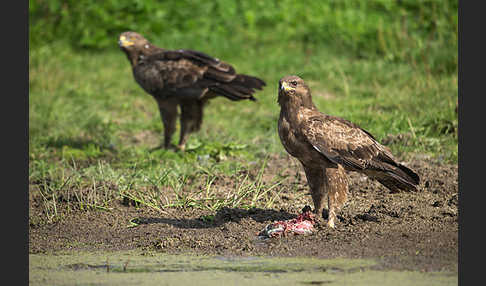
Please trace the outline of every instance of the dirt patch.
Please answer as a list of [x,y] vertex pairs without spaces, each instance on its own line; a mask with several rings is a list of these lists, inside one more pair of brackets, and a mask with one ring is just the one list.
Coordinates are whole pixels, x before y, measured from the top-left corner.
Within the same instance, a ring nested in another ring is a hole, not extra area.
[[[271,209],[253,209],[223,208],[216,212],[197,209],[166,209],[163,213],[145,207],[137,208],[121,201],[110,211],[73,211],[65,214],[62,220],[49,224],[36,224],[31,222],[29,230],[29,253],[45,253],[61,250],[117,250],[142,249],[148,252],[187,253],[233,256],[237,255],[246,256],[307,256],[327,258],[343,257],[350,258],[373,258],[379,260],[381,267],[388,269],[434,271],[457,271],[458,251],[458,165],[444,164],[422,157],[404,163],[420,173],[422,180],[422,191],[414,193],[392,193],[379,184],[355,173],[350,173],[350,194],[348,202],[341,212],[336,229],[319,226],[316,233],[306,236],[295,235],[263,241],[257,238],[257,234],[269,223],[296,217],[304,205],[313,204],[299,163],[284,155],[273,157],[265,171],[265,177],[272,178],[272,174],[288,175],[289,179],[280,187],[284,189]],[[31,218],[42,211],[31,194],[30,213]]]

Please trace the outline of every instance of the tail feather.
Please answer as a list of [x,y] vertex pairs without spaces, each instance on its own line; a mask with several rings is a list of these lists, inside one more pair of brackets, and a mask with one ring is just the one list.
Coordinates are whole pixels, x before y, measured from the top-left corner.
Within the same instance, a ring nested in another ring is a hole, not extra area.
[[218,86],[214,86],[210,87],[210,90],[214,92],[231,100],[236,101],[245,99],[249,99],[255,101],[256,99],[250,94],[246,94],[242,93],[228,85],[220,85]]
[[242,74],[238,74],[235,79],[231,82],[233,84],[242,85],[250,88],[257,89],[261,90],[266,84],[264,81],[259,78],[252,76]]
[[408,180],[416,185],[420,184],[420,179],[419,175],[409,168],[405,166],[400,164],[398,167],[403,172],[408,176]]
[[399,164],[383,172],[377,174],[375,173],[374,179],[375,179],[382,184],[392,191],[396,192],[400,190],[409,191],[417,191],[420,183],[420,176],[413,171],[404,165]]
[[251,94],[255,93],[255,89],[262,89],[266,84],[264,81],[256,77],[246,75],[238,74],[231,82],[219,84],[219,85],[210,87],[210,90],[218,94],[226,97],[231,100],[239,100],[248,99],[254,101],[257,99]]

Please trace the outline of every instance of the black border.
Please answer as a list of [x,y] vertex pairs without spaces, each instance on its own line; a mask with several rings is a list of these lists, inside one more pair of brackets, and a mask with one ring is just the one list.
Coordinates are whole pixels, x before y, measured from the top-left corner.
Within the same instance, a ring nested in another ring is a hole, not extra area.
[[2,177],[3,181],[2,188],[3,198],[1,206],[2,212],[2,227],[3,247],[6,251],[3,255],[3,268],[6,275],[5,281],[11,281],[15,284],[22,285],[28,285],[29,281],[29,250],[28,189],[28,176],[29,154],[28,149],[29,131],[28,127],[29,95],[29,51],[28,40],[29,6],[28,1],[10,2],[2,11],[1,23],[3,28],[2,43],[2,81],[2,120],[4,128],[2,132],[3,158],[2,162],[3,168]]
[[[458,276],[459,285],[475,285],[481,278],[483,270],[482,256],[479,248],[484,240],[482,227],[484,226],[482,209],[485,209],[484,201],[479,197],[483,195],[484,186],[477,180],[484,177],[484,167],[479,163],[484,161],[484,141],[482,133],[486,130],[484,126],[486,120],[481,117],[485,114],[481,102],[484,98],[484,89],[482,85],[486,80],[483,63],[486,47],[484,43],[485,11],[481,5],[472,5],[483,3],[478,1],[458,0],[459,7],[458,12],[458,152],[459,206],[458,257]],[[476,263],[476,255],[479,259]]]

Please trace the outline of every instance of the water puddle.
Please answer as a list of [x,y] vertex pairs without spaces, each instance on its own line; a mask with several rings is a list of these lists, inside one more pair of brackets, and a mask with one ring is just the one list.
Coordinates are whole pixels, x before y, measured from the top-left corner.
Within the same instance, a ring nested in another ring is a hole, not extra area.
[[69,253],[48,255],[34,254],[29,255],[29,285],[215,285],[359,285],[458,285],[457,273],[443,272],[427,273],[407,271],[384,271],[372,270],[376,263],[372,260],[348,259],[286,258],[252,257],[234,257],[156,254],[144,255],[140,252],[132,251],[121,252]]

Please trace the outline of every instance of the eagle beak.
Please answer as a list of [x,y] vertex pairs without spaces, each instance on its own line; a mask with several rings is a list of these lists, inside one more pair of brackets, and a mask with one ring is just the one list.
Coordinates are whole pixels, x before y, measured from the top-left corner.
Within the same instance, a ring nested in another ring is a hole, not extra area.
[[291,88],[290,87],[286,82],[282,82],[280,89],[286,91],[287,91]]
[[128,40],[127,39],[125,36],[121,36],[119,39],[118,43],[120,47],[126,47],[134,45],[134,43]]

